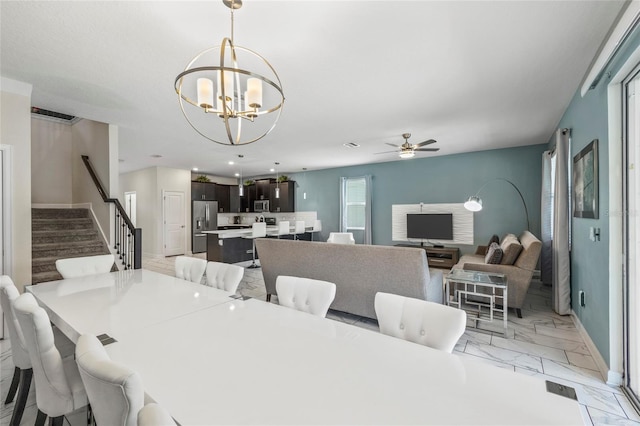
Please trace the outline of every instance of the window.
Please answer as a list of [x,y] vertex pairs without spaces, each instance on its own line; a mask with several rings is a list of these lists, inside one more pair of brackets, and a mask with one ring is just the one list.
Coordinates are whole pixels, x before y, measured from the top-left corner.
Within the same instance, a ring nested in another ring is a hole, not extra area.
[[343,178],[343,199],[342,212],[344,231],[357,230],[364,230],[366,225],[366,180],[363,176],[358,178]]

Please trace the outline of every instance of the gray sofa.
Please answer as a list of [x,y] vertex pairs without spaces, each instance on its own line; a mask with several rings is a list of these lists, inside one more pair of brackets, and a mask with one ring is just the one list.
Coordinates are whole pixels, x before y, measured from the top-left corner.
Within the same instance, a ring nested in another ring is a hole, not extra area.
[[528,231],[524,231],[518,239],[522,246],[522,250],[513,264],[489,264],[485,263],[485,258],[486,246],[479,246],[475,254],[463,255],[454,268],[461,268],[465,270],[471,270],[487,272],[501,273],[506,275],[508,283],[508,307],[515,309],[518,317],[522,317],[521,311],[531,280],[534,271],[538,262],[541,250],[541,241]]
[[386,292],[419,299],[442,303],[442,272],[430,274],[424,249],[384,246],[330,244],[322,242],[295,241],[263,238],[256,240],[256,246],[262,268],[268,299],[276,293],[275,284],[278,275],[287,275],[328,281],[336,284],[336,295],[331,309],[375,319],[374,301],[376,292]]

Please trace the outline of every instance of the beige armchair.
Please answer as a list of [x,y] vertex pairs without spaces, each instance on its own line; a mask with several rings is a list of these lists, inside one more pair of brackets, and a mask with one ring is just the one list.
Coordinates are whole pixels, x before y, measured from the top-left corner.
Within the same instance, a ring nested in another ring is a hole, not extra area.
[[519,238],[520,244],[524,247],[513,265],[501,264],[489,264],[485,263],[485,258],[486,246],[479,246],[475,255],[464,255],[454,267],[469,270],[505,274],[508,282],[508,307],[515,309],[519,318],[522,317],[521,309],[523,305],[531,280],[534,271],[537,265],[541,250],[541,241],[528,231],[524,231]]

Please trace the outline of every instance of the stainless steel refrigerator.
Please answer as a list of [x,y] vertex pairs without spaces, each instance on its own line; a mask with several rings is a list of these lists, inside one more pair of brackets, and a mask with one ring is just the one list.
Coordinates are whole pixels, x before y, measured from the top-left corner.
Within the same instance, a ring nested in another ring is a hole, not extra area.
[[203,231],[210,231],[217,230],[217,223],[218,201],[192,201],[192,252],[197,253],[206,252],[207,248],[207,234],[204,234]]

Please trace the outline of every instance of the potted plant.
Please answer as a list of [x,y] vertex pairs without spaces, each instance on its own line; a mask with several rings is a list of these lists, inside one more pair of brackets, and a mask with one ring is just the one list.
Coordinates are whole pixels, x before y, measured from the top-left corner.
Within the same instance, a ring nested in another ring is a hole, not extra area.
[[253,180],[245,180],[244,182],[244,186],[249,186],[254,184],[256,182]]
[[277,180],[278,184],[279,183],[285,182],[289,180],[289,177],[286,175],[280,175]]
[[194,180],[197,182],[211,182],[211,180],[205,175],[200,175]]

